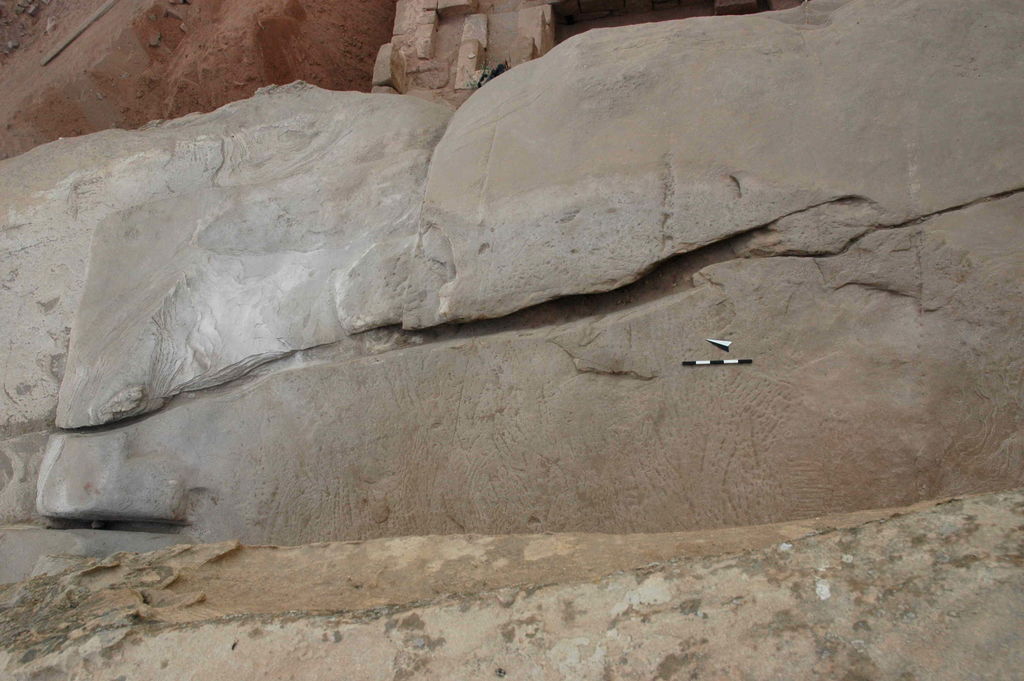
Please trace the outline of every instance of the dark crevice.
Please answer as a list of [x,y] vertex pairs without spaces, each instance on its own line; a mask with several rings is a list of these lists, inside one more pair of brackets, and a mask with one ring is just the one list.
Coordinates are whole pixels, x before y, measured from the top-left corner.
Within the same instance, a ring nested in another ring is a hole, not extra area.
[[900,297],[905,297],[916,300],[919,299],[917,295],[875,283],[855,281],[848,281],[832,288],[835,292],[847,287],[852,286],[888,293]]
[[977,205],[1000,200],[1011,197],[1017,194],[1024,192],[1024,186],[1012,189],[975,199],[913,218],[901,223],[890,225],[880,225],[879,228],[886,229],[893,229],[911,226],[919,224],[936,217],[949,213],[960,211]]
[[148,533],[153,534],[180,534],[188,525],[184,523],[162,522],[149,522],[117,519],[103,520],[46,516],[46,529],[59,530],[90,529],[95,530]]

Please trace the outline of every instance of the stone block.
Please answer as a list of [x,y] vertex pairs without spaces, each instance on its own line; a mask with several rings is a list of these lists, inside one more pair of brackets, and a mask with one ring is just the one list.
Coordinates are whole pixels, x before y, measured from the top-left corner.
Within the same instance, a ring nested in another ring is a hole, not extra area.
[[464,43],[470,40],[477,40],[485,50],[488,45],[488,18],[486,14],[479,13],[467,16],[463,25],[462,42]]
[[477,0],[437,0],[437,10],[442,18],[467,14],[471,14],[477,11],[478,4]]
[[414,35],[414,45],[416,56],[420,59],[428,60],[433,58],[435,51],[436,24],[425,23],[417,26]]
[[537,54],[536,47],[533,38],[520,35],[515,40],[511,49],[510,62],[510,66],[515,66],[527,62],[536,58]]
[[484,49],[478,40],[466,40],[461,43],[456,68],[455,90],[462,90],[472,89],[477,79],[477,72],[481,70],[484,63]]
[[390,57],[390,63],[391,79],[390,86],[394,88],[400,93],[404,92],[407,88],[407,82],[408,64],[409,58],[406,51],[412,52],[415,48],[410,45],[400,45],[393,41]]
[[407,61],[403,51],[394,43],[389,43],[381,46],[376,59],[373,72],[372,85],[379,86],[389,86],[394,88],[399,92],[405,92],[407,79],[406,80]]
[[757,0],[715,0],[715,15],[729,15],[755,13],[759,11]]
[[412,33],[419,22],[419,19],[423,12],[420,5],[420,0],[398,0],[393,31],[393,35],[408,35]]
[[152,522],[184,521],[188,498],[187,471],[179,462],[169,458],[134,457],[130,455],[126,433],[118,430],[111,439],[88,438],[77,444],[70,456],[65,455],[65,438],[61,435],[51,436],[42,461],[36,509],[42,516],[93,520],[118,520]]
[[392,83],[392,73],[391,68],[393,47],[391,43],[386,43],[379,48],[373,69],[372,80],[372,85],[390,86]]
[[518,35],[531,38],[534,43],[537,57],[544,56],[554,45],[554,22],[553,11],[550,5],[546,5],[520,9],[518,17]]
[[378,94],[399,94],[395,89],[389,86],[373,86],[371,89],[371,93]]

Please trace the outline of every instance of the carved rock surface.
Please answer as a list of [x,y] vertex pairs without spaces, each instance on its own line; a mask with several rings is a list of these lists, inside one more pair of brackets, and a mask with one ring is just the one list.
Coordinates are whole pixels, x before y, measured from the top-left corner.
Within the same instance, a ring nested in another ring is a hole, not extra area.
[[692,534],[397,538],[354,544],[319,544],[297,547],[241,547],[232,542],[118,556],[0,589],[0,674],[13,680],[137,677],[156,681],[195,678],[239,679],[336,678],[341,669],[346,679],[519,679],[560,680],[729,678],[932,679],[939,681],[1015,678],[1024,662],[1024,572],[1020,568],[1024,498],[1020,491],[946,502],[929,509],[901,509],[873,519],[823,518],[812,526],[752,527]]
[[1024,97],[1024,75],[1019,56],[1024,17],[1016,0],[980,4],[949,0],[858,0],[837,8],[825,18],[805,8],[746,17],[699,18],[587,32],[559,45],[549,55],[514,69],[475,93],[456,113],[431,163],[423,215],[424,239],[435,245],[424,261],[420,290],[437,291],[408,308],[406,327],[498,316],[559,296],[612,289],[634,280],[662,260],[840,197],[860,197],[878,205],[883,222],[896,223],[1021,186],[1024,175],[1019,106]]
[[[1,318],[12,325],[12,371],[29,373],[7,391],[12,419],[44,423],[51,412],[54,366],[65,372],[55,421],[62,427],[96,425],[152,410],[173,394],[226,382],[263,362],[300,349],[333,341],[353,330],[399,321],[402,307],[400,281],[380,265],[410,252],[416,232],[428,156],[451,114],[446,109],[411,98],[389,99],[353,93],[336,93],[298,84],[265,90],[252,99],[135,132],[111,132],[53,144],[0,165],[5,187],[22,190],[1,204],[7,208],[5,238],[13,241],[4,263],[9,262],[20,296],[5,297]],[[68,325],[73,329],[66,371],[62,361]],[[88,282],[80,288],[89,246]],[[28,173],[28,190],[14,180]]]
[[[1024,191],[901,225],[877,227],[872,203],[841,201],[781,220],[767,228],[676,259],[632,287],[617,292],[559,301],[500,320],[406,340],[406,347],[353,350],[349,347],[297,356],[232,387],[195,395],[141,421],[103,432],[54,435],[42,467],[38,509],[48,516],[189,522],[196,538],[285,543],[409,534],[556,531],[651,532],[769,522],[830,512],[892,505],[979,489],[998,489],[1024,484],[1021,371],[1024,360]],[[713,357],[708,336],[734,339],[733,355],[751,357],[752,366],[681,367],[680,360]]]

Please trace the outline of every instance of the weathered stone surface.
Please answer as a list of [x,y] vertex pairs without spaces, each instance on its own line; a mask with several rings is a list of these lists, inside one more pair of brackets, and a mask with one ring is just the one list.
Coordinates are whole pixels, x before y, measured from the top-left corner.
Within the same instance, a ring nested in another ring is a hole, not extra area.
[[[899,226],[878,226],[879,207],[862,200],[844,200],[792,216],[746,236],[681,257],[627,290],[555,303],[503,320],[405,340],[424,344],[375,354],[371,345],[300,357],[241,386],[183,400],[163,412],[113,431],[54,436],[40,482],[39,511],[50,516],[187,521],[198,538],[280,543],[407,534],[555,531],[650,532],[768,522],[835,511],[900,504],[937,496],[1024,484],[1021,370],[1024,353],[1024,193],[1016,193]],[[753,366],[681,368],[680,360],[707,357],[709,336],[734,339],[734,351],[755,360]]]
[[49,433],[44,431],[0,439],[0,525],[30,522],[38,519],[35,508],[35,502],[38,472]]
[[468,40],[477,40],[484,49],[488,44],[488,16],[485,14],[474,14],[466,17],[463,25],[462,40],[463,43]]
[[634,280],[659,261],[822,203],[858,196],[879,206],[884,222],[897,223],[1021,186],[1024,172],[1018,105],[1024,97],[1024,71],[1017,56],[1024,18],[1015,0],[970,5],[956,0],[856,0],[812,21],[803,9],[745,17],[703,18],[588,32],[559,45],[548,57],[512,70],[477,93],[458,111],[432,158],[422,228],[450,250],[443,262],[451,278],[406,316],[406,326],[498,316],[559,296],[612,289]]
[[0,439],[45,429],[53,423],[57,394],[64,371],[70,327],[83,290],[93,226],[112,211],[108,203],[95,200],[97,191],[124,201],[143,199],[154,192],[151,186],[125,184],[115,190],[102,171],[105,153],[115,145],[125,152],[125,165],[130,167],[137,144],[119,145],[125,134],[111,131],[79,140],[76,155],[58,153],[76,144],[67,139],[0,162],[0,286],[0,323],[4,341],[0,399]]
[[484,62],[484,48],[478,40],[472,39],[462,41],[458,54],[456,66],[456,89],[473,89],[475,85]]
[[478,0],[437,0],[437,12],[443,16],[454,16],[475,13],[478,7]]
[[1024,661],[1021,631],[1024,608],[1024,573],[1020,565],[1022,493],[1016,492],[944,503],[928,510],[911,509],[851,528],[851,518],[822,518],[817,526],[844,528],[802,537],[796,528],[746,528],[700,535],[398,538],[361,544],[247,548],[231,543],[174,548],[140,556],[127,555],[0,589],[0,673],[13,680],[57,678],[233,679],[335,678],[341,668],[348,679],[414,678],[433,679],[513,678],[562,680],[723,678],[934,679],[1013,679]]
[[[408,98],[361,97],[293,87],[141,133],[92,137],[72,145],[99,189],[65,200],[69,159],[26,169],[30,208],[13,200],[12,225],[28,215],[49,231],[70,215],[77,244],[92,240],[91,276],[77,317],[58,424],[96,424],[155,408],[175,394],[188,394],[165,413],[112,430],[53,435],[39,485],[39,511],[68,518],[189,522],[203,538],[278,543],[437,532],[657,531],[763,522],[1023,483],[1020,368],[1022,349],[1021,164],[1019,122],[1005,113],[1006,95],[1020,87],[1020,66],[1009,55],[1006,5],[994,1],[954,40],[934,42],[961,13],[924,11],[920,2],[858,0],[827,15],[800,9],[766,18],[719,19],[584,35],[499,88],[504,75],[463,109],[432,165],[427,212],[415,236],[426,159],[448,113]],[[619,286],[680,249],[689,253],[631,289],[551,305],[467,328],[348,337],[345,333],[399,320],[412,327],[500,314],[563,294]],[[841,59],[893,40],[896,62],[869,50],[864,61],[912,85],[904,101],[861,101],[881,86]],[[697,373],[678,362],[706,350],[706,336],[734,337],[755,364]],[[580,123],[630,122],[604,143],[561,148],[561,137],[579,134],[557,112],[574,101]],[[947,103],[914,120],[963,66],[957,59],[974,47],[981,70]],[[831,94],[819,117],[781,106],[772,78],[782,93]],[[779,67],[754,78],[718,70],[749,52]],[[749,127],[739,128],[733,92],[765,91],[766,107],[746,108]],[[686,127],[704,87],[728,112]],[[490,169],[466,161],[481,148],[480,130],[491,131]],[[702,70],[684,83],[661,70],[667,54],[681,73]],[[546,80],[570,66],[580,71],[557,86]],[[973,120],[986,130],[941,135]],[[894,30],[922,54],[907,55]]]
[[[75,321],[56,421],[61,428],[94,425],[149,411],[177,392],[200,389],[233,379],[261,363],[296,350],[334,341],[353,331],[399,320],[404,284],[379,266],[410,251],[414,243],[426,166],[433,145],[451,115],[445,108],[410,98],[382,98],[297,85],[274,89],[203,116],[195,116],[132,133],[108,133],[35,151],[29,189],[6,205],[7,220],[25,252],[10,255],[13,270],[24,270],[23,296],[2,297],[12,353],[4,417],[15,426],[46,424],[53,409],[52,380],[63,372],[64,343],[73,314]],[[16,159],[0,166],[11,187],[26,164]],[[91,240],[90,277],[82,292],[82,276]]]
[[[151,556],[121,556],[117,561],[122,572],[162,564],[172,564],[177,575],[173,581],[153,587],[170,593],[200,589],[205,596],[201,608],[175,612],[173,621],[203,620],[215,612],[221,616],[272,612],[276,609],[356,610],[423,601],[442,593],[472,593],[487,589],[548,581],[554,573],[583,580],[684,556],[706,556],[762,548],[804,537],[819,531],[862,524],[892,516],[894,509],[879,509],[848,514],[835,514],[803,521],[708,531],[629,535],[560,534],[487,536],[461,535],[376,539],[363,542],[321,543],[311,546],[240,546],[235,540],[187,547],[174,545],[176,535],[138,535],[130,551],[152,551],[165,546],[174,547]],[[114,550],[58,552],[76,548],[84,539],[110,547],[134,533],[83,530],[63,531],[8,528],[8,545],[29,547],[31,553],[105,557]],[[35,574],[63,572],[59,561],[36,561]],[[323,575],[343,571],[346,579],[323,581]],[[255,572],[274,578],[253,580]],[[936,505],[931,501],[914,508],[925,509]],[[319,566],[315,572],[306,569],[311,563]],[[186,536],[176,544],[192,544]]]
[[431,59],[434,55],[434,41],[436,33],[436,13],[433,12],[429,14],[435,19],[433,23],[427,22],[418,24],[414,32],[414,39],[417,57],[421,59]]
[[518,27],[520,35],[531,39],[535,46],[536,56],[543,56],[553,48],[555,38],[554,17],[550,4],[520,9],[518,15]]
[[[88,530],[83,529],[53,530],[29,526],[0,526],[0,584],[17,582],[29,578],[43,557],[52,555],[103,558],[120,551],[147,552],[178,544],[191,544],[192,540],[187,535],[138,532]],[[45,561],[40,567],[45,568]],[[42,573],[42,568],[35,573]]]
[[372,86],[386,86],[394,88],[399,92],[405,92],[407,85],[407,65],[405,56],[402,51],[391,42],[381,46],[378,52],[374,67],[372,81]]

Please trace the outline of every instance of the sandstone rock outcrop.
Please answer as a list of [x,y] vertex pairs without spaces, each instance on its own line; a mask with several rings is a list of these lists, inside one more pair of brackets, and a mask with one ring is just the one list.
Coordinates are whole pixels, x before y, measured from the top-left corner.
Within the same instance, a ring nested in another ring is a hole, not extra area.
[[42,678],[93,679],[98,677],[257,679],[336,677],[341,669],[346,679],[412,678],[425,679],[498,678],[525,679],[843,678],[948,680],[1013,678],[1024,662],[1020,633],[1024,608],[1021,517],[1024,495],[1018,491],[875,515],[818,519],[813,525],[741,528],[720,532],[665,535],[398,538],[351,544],[320,544],[295,548],[241,547],[233,543],[174,548],[70,566],[63,573],[0,588],[0,673],[16,681]]
[[[1024,73],[1013,49],[1024,20],[1011,4],[856,0],[751,17],[698,20],[586,33],[487,85],[455,114],[412,98],[329,93],[302,85],[273,89],[246,102],[135,133],[109,133],[51,145],[0,165],[24,187],[6,200],[7,281],[1,317],[15,329],[4,386],[5,449],[40,442],[53,425],[55,386],[62,380],[56,426],[106,428],[53,434],[41,465],[38,451],[18,456],[23,472],[40,467],[37,507],[45,515],[76,520],[187,523],[200,539],[284,543],[416,533],[570,531],[647,532],[765,522],[1024,484],[1021,392],[1024,156],[1015,105],[1024,95]],[[707,336],[730,337],[754,365],[694,371],[679,361],[705,356]],[[27,474],[10,469],[0,502],[7,521],[23,520]]]
[[[423,345],[352,357],[344,348],[297,356],[278,371],[265,371],[236,389],[195,396],[137,423],[98,433],[63,434],[52,437],[40,481],[39,510],[50,516],[190,522],[198,537],[275,543],[445,532],[613,531],[650,532],[774,521],[831,511],[892,505],[969,490],[1023,485],[1020,372],[1024,290],[1023,193],[980,203],[901,227],[873,228],[871,207],[843,204],[782,220],[767,229],[675,261],[628,291],[564,302],[477,328],[462,329],[452,338],[420,338]],[[682,368],[679,360],[703,356],[705,330],[722,331],[756,362],[746,367]],[[807,224],[824,238],[807,239]]]
[[[635,280],[660,261],[828,202],[858,198],[878,208],[877,224],[895,224],[1024,186],[1018,103],[1024,95],[1024,76],[1017,56],[1024,18],[1013,0],[978,5],[952,1],[862,0],[839,6],[824,24],[801,24],[802,10],[742,17],[701,18],[588,32],[560,45],[546,57],[515,68],[475,94],[456,113],[431,162],[422,225],[446,251],[439,292],[406,315],[407,327],[498,316],[556,297],[612,289]],[[437,287],[433,267],[424,289]]]
[[[63,518],[190,523],[197,538],[279,543],[443,532],[658,531],[766,522],[1024,484],[1021,367],[1024,350],[1024,149],[1015,104],[1024,97],[1024,72],[1013,48],[1024,26],[1013,4],[859,0],[761,16],[698,20],[586,33],[482,88],[456,113],[426,167],[448,113],[408,98],[335,95],[299,88],[307,112],[223,142],[213,134],[187,153],[154,157],[183,163],[165,178],[189,191],[189,202],[167,197],[154,178],[131,201],[106,199],[96,230],[89,281],[76,321],[58,417],[60,426],[96,425],[144,412],[181,393],[163,413],[99,431],[53,435],[39,482],[39,511]],[[266,96],[205,117],[166,125],[131,139],[140,148],[202,126],[245,126],[245,107],[272,108]],[[729,337],[755,364],[723,370],[682,368],[679,361],[704,356],[706,336]],[[388,328],[347,337],[346,333],[400,321],[408,328],[473,321],[415,332]],[[153,234],[157,242],[133,243],[132,230]]]
[[[16,679],[333,677],[587,679],[775,678],[910,679],[1009,678],[1024,665],[1021,490],[879,512],[926,499],[1024,487],[1024,144],[1018,104],[1024,100],[1023,15],[1011,0],[816,0],[791,11],[587,32],[484,86],[457,112],[409,97],[331,93],[295,83],[205,115],[49,145],[0,165],[0,321],[6,332],[0,419],[0,521],[78,528],[0,527],[0,581],[36,577],[0,588],[0,677]],[[521,5],[455,0],[419,9],[449,16]],[[460,24],[476,63],[491,34],[473,14]],[[746,358],[744,364],[687,366],[683,359]],[[706,344],[707,337],[732,340],[730,356]],[[109,555],[120,549],[159,546],[155,553]]]
[[[234,378],[268,359],[334,340],[355,329],[398,321],[402,303],[381,264],[409,250],[416,233],[423,181],[430,152],[450,116],[446,109],[413,99],[390,100],[352,93],[331,93],[308,85],[269,89],[255,98],[135,133],[108,133],[59,143],[5,163],[0,172],[12,178],[30,169],[31,184],[5,202],[10,238],[23,242],[16,228],[37,236],[39,242],[10,249],[7,260],[23,296],[5,297],[3,316],[12,324],[13,370],[28,372],[7,395],[10,417],[39,425],[51,413],[54,363],[63,364],[63,345],[72,316],[76,319],[55,422],[63,428],[95,425],[155,409],[176,392],[198,389]],[[81,286],[91,245],[88,285]]]

